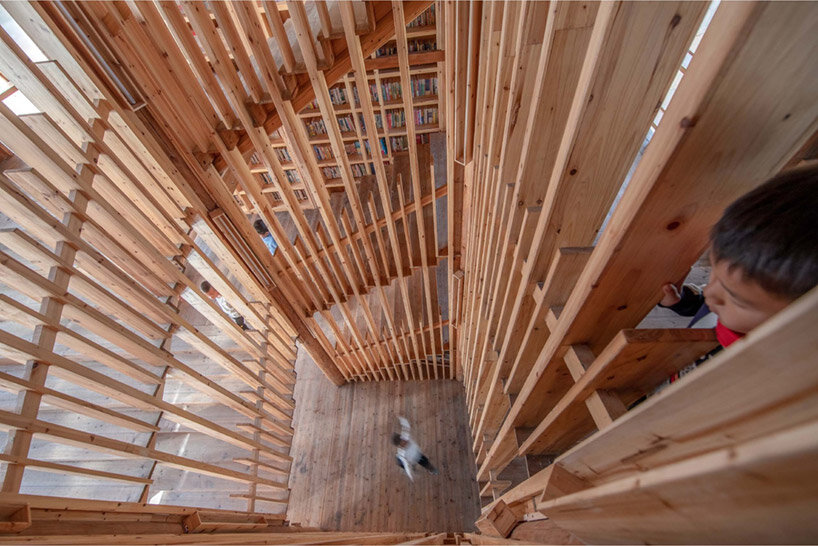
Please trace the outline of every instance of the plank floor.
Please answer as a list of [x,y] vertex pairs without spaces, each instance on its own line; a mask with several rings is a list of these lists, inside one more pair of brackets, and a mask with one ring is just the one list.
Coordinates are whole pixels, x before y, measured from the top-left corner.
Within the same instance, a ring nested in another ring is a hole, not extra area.
[[[295,389],[294,440],[291,452],[293,463],[290,479],[291,493],[287,519],[305,526],[344,531],[404,531],[467,532],[475,529],[474,522],[479,516],[479,494],[475,479],[476,471],[471,453],[463,386],[457,381],[395,381],[354,383],[337,388],[327,380],[305,352],[300,349],[296,367],[298,377]],[[398,415],[405,415],[412,423],[412,433],[424,452],[439,470],[439,475],[431,475],[419,467],[412,483],[396,464],[395,448],[390,441],[391,434],[399,429]]]

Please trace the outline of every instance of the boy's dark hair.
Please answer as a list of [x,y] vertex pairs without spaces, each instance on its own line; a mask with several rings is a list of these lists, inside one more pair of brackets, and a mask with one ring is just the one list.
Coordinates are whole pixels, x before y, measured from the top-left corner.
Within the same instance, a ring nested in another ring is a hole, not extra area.
[[781,297],[796,299],[818,284],[818,165],[781,173],[732,203],[711,231],[712,252],[715,261],[728,261],[730,269],[739,267],[746,278],[756,282],[767,291]]
[[400,434],[398,433],[393,433],[392,437],[391,439],[393,444],[397,446],[401,444],[402,439]]
[[269,232],[269,230],[266,225],[261,219],[257,219],[253,224],[253,226],[257,233],[261,235],[264,235]]
[[203,281],[200,285],[201,290],[206,293],[210,291],[212,287],[208,281]]

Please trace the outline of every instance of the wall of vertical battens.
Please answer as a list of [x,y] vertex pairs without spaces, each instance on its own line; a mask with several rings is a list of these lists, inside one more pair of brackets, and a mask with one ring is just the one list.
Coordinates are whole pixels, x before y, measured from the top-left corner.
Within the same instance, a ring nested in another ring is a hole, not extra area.
[[[463,373],[485,510],[478,525],[484,533],[506,537],[518,523],[544,516],[587,541],[655,541],[757,540],[754,512],[765,495],[787,491],[773,510],[782,523],[764,533],[771,541],[808,536],[816,530],[806,519],[811,485],[793,486],[787,464],[794,461],[799,475],[815,470],[803,459],[818,448],[809,431],[815,424],[813,412],[798,433],[784,430],[804,423],[793,406],[779,412],[780,396],[806,397],[816,407],[808,346],[815,344],[800,326],[797,343],[788,330],[817,311],[813,293],[710,364],[685,377],[677,386],[628,411],[633,403],[717,343],[711,330],[633,330],[659,298],[661,284],[681,279],[706,248],[709,229],[729,202],[783,168],[816,132],[816,82],[811,64],[818,42],[809,29],[818,16],[814,5],[721,4],[605,230],[594,247],[595,239],[702,20],[708,4],[676,2],[445,2],[447,56],[448,118],[449,176],[463,168],[462,240],[452,271],[453,358]],[[737,371],[752,355],[763,368],[765,355],[794,373],[776,384],[782,389],[762,396],[769,372]],[[717,502],[702,485],[711,478],[732,489]],[[758,435],[731,433],[739,418],[758,424]],[[764,459],[763,448],[778,439],[787,439],[777,457]],[[753,468],[770,481],[765,486],[740,473]],[[720,457],[734,449],[748,458],[728,462]],[[729,404],[738,391],[741,401],[759,395],[754,405]],[[781,358],[764,351],[772,341]]]
[[[144,125],[76,51],[49,30],[57,28],[42,6],[19,3],[5,8],[48,58],[35,63],[6,29],[0,30],[0,73],[10,84],[9,94],[23,95],[37,111],[19,116],[4,104],[0,105],[0,140],[15,156],[4,163],[0,189],[5,225],[0,235],[2,276],[0,350],[5,359],[1,388],[18,395],[16,407],[0,410],[0,422],[8,435],[2,462],[6,463],[2,493],[8,504],[42,472],[55,474],[54,487],[74,475],[100,484],[123,483],[113,501],[159,502],[151,486],[164,469],[175,469],[219,483],[233,483],[234,498],[202,498],[202,506],[227,505],[270,513],[271,522],[282,521],[287,501],[295,350],[293,325],[274,308],[264,287],[254,279],[238,288],[227,277],[243,268],[215,234],[218,229],[209,217],[196,218],[205,208]],[[251,330],[244,331],[198,288],[202,279],[208,280],[245,319]],[[185,446],[205,437],[211,448],[189,456]],[[197,411],[180,391],[194,390],[206,411]],[[168,439],[174,430],[189,434],[181,446]],[[60,461],[60,445],[72,447]],[[50,407],[66,410],[55,417]],[[108,453],[102,460],[91,454]]]

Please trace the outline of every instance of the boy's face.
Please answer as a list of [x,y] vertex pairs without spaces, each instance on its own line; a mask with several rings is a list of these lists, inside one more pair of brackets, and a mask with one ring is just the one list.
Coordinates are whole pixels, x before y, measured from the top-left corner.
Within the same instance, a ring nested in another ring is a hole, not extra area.
[[736,332],[747,333],[790,304],[792,300],[768,292],[753,280],[744,278],[743,271],[737,267],[731,269],[729,263],[724,260],[716,262],[711,251],[710,258],[712,268],[709,281],[703,292],[708,307],[719,317],[719,321],[726,327]]

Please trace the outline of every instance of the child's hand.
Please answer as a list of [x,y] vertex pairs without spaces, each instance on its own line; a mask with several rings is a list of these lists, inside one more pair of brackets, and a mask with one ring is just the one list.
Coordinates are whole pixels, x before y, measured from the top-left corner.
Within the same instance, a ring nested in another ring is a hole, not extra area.
[[671,306],[677,304],[681,299],[681,294],[679,289],[673,283],[668,283],[662,286],[663,297],[660,302],[661,305],[666,306]]

